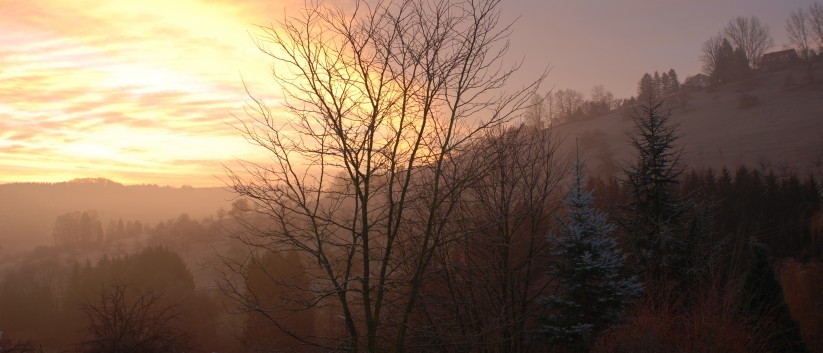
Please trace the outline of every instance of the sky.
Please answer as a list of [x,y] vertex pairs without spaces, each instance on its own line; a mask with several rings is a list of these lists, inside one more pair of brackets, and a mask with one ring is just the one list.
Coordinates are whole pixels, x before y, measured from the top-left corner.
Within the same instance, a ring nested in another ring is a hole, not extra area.
[[[238,160],[266,161],[264,152],[247,143],[233,125],[248,100],[244,85],[255,95],[277,107],[279,90],[270,77],[271,60],[258,51],[251,38],[258,32],[257,25],[268,25],[304,6],[301,0],[0,0],[0,182],[56,182],[88,177],[103,177],[130,184],[221,186],[225,168]],[[526,83],[547,68],[551,71],[541,90],[572,88],[588,94],[593,86],[601,83],[618,97],[632,96],[642,73],[675,69],[681,78],[700,72],[700,45],[735,16],[757,16],[770,27],[778,50],[787,43],[784,24],[791,11],[812,3],[807,0],[615,0],[537,1],[503,1],[502,19],[515,22],[508,61],[524,61],[514,83]]]

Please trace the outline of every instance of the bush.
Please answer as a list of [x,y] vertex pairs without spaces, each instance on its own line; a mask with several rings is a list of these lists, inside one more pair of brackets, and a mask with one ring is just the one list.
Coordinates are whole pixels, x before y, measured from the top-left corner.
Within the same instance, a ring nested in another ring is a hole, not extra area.
[[784,295],[793,317],[798,321],[803,338],[812,353],[823,353],[823,296],[819,295],[823,292],[823,263],[816,261],[805,263],[801,263],[795,260],[788,260],[781,264],[779,272],[782,285],[784,289]]
[[723,286],[716,286],[701,294],[699,299],[687,304],[670,290],[653,294],[642,303],[635,307],[624,325],[612,330],[598,338],[593,347],[591,353],[652,353],[661,352],[682,353],[709,352],[748,353],[768,352],[767,345],[771,330],[766,324],[753,324],[748,320],[740,320],[734,307],[734,295]]

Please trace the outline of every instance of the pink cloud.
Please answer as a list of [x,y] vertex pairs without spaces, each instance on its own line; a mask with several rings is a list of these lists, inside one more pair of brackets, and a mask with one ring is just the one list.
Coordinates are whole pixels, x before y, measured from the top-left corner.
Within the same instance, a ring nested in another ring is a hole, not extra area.
[[[249,157],[241,145],[243,139],[226,123],[234,121],[232,112],[241,112],[246,97],[241,76],[263,88],[269,79],[268,62],[257,51],[249,36],[254,24],[269,23],[269,18],[282,16],[284,4],[261,0],[207,1],[205,6],[193,4],[191,9],[179,9],[179,2],[152,7],[133,1],[44,1],[19,1],[6,4],[0,16],[4,29],[0,34],[0,153],[3,157],[0,172],[6,178],[30,179],[45,175],[76,175],[78,170],[90,173],[131,175],[130,180],[169,178],[176,180],[210,180],[224,171],[215,160],[228,161],[236,157]],[[190,10],[184,19],[172,16],[181,10]]]

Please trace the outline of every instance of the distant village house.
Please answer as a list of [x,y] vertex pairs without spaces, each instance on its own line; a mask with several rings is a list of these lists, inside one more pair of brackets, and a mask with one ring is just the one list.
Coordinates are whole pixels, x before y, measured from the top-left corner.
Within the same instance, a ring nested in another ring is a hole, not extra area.
[[760,61],[759,67],[764,70],[771,71],[780,69],[791,66],[799,60],[799,58],[794,48],[780,51],[768,53],[763,55]]
[[710,77],[701,73],[686,78],[683,85],[684,88],[689,88],[696,89],[709,87],[711,82]]

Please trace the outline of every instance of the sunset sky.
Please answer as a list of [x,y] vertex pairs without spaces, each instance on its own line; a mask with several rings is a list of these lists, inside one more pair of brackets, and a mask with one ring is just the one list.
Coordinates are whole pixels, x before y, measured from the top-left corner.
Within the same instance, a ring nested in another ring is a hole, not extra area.
[[[222,164],[238,159],[264,160],[265,155],[246,143],[230,125],[248,99],[243,88],[244,80],[253,93],[276,105],[278,90],[268,76],[270,61],[256,49],[251,39],[256,24],[265,25],[303,6],[303,1],[223,0],[0,0],[0,183],[16,181],[61,181],[83,177],[103,177],[126,183],[208,186],[223,185],[216,177],[224,175]],[[702,42],[721,29],[731,17],[755,15],[769,25],[778,50],[787,42],[783,23],[791,11],[808,5],[811,1],[787,0],[624,0],[538,1],[504,1],[503,17],[516,20],[509,60],[524,60],[524,70],[517,76],[524,82],[548,67],[552,68],[544,88],[572,88],[588,93],[593,85],[603,84],[621,98],[634,94],[636,82],[646,71],[676,69],[682,78],[700,71],[698,58]]]

